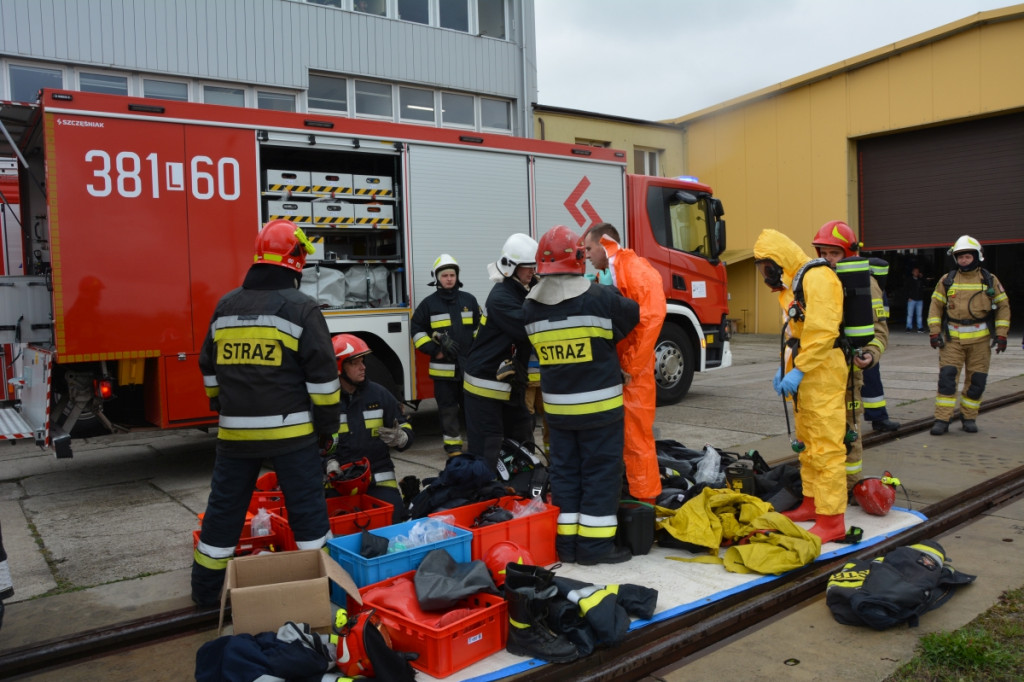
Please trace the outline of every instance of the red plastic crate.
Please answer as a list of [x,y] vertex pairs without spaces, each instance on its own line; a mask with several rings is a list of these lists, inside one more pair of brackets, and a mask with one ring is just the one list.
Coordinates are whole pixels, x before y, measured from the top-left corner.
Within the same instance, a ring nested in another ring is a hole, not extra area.
[[[250,526],[250,520],[247,519],[240,538],[235,550],[234,556],[243,556],[253,554],[260,550],[264,550],[273,552],[293,550],[297,548],[292,534],[286,523],[276,515],[271,513],[271,533],[263,536],[252,536]],[[192,531],[193,539],[193,549],[198,545],[201,530]]]
[[[326,499],[329,523],[331,531],[335,537],[357,533],[366,530],[381,528],[391,525],[393,514],[393,506],[383,501],[368,495],[360,494],[347,496],[331,497]],[[287,524],[288,515],[286,507],[277,512]]]
[[249,512],[256,514],[259,508],[263,508],[270,512],[274,512],[283,508],[285,504],[284,496],[278,485],[276,472],[269,472],[259,477],[249,505]]
[[[387,627],[394,650],[419,653],[418,659],[411,661],[411,666],[436,678],[443,678],[503,649],[506,641],[508,626],[507,602],[500,597],[482,593],[458,601],[448,612],[458,609],[471,609],[471,614],[440,627],[417,621],[365,599],[362,609],[373,608]],[[401,580],[412,581],[416,571],[410,571],[361,589],[359,593],[364,594],[376,587],[391,585]]]
[[496,501],[486,501],[433,513],[428,516],[434,517],[449,516],[454,518],[452,525],[472,532],[471,558],[483,560],[488,550],[495,544],[502,541],[510,541],[529,551],[537,565],[548,565],[557,562],[555,542],[559,509],[546,503],[544,511],[503,522],[475,528],[471,526],[475,519],[487,508],[495,504],[511,511],[516,503],[525,504],[526,500],[511,495]]

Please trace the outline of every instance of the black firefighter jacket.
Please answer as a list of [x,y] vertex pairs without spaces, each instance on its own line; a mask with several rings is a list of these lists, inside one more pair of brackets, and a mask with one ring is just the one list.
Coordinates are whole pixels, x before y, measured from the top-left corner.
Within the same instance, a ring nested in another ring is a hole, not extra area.
[[288,453],[315,443],[318,434],[332,434],[338,430],[340,388],[336,361],[325,319],[313,299],[294,288],[294,273],[278,266],[258,264],[251,267],[242,286],[226,294],[217,304],[199,359],[205,389],[213,410],[219,411],[218,450],[232,456],[260,457]]

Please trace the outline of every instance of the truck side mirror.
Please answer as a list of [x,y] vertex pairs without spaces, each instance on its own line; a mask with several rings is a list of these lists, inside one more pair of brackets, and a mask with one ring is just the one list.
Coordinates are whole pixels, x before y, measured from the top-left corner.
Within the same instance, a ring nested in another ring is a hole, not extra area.
[[724,219],[720,219],[715,222],[712,233],[712,238],[711,251],[710,255],[713,259],[717,259],[720,254],[725,251],[727,242],[726,237],[726,223]]

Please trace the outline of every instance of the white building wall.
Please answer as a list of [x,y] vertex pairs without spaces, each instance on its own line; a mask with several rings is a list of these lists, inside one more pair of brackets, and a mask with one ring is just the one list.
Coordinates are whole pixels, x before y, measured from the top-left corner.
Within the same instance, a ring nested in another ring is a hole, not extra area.
[[[292,0],[0,0],[0,57],[109,69],[118,71],[266,86],[299,92],[306,90],[310,71],[383,80],[501,98],[513,102],[514,134],[529,135],[532,130],[530,106],[536,99],[536,69],[533,0],[506,0],[506,40]],[[397,15],[397,0],[391,0],[391,16]]]

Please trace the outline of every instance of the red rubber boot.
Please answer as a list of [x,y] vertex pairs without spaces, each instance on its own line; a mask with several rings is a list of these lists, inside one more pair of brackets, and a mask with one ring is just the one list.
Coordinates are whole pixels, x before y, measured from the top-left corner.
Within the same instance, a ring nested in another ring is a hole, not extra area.
[[803,521],[814,520],[816,516],[814,498],[808,497],[804,497],[801,504],[797,508],[787,511],[781,513],[792,521]]
[[821,515],[817,516],[815,525],[808,532],[819,536],[823,545],[828,542],[843,539],[846,535],[846,531],[844,513],[833,515]]

